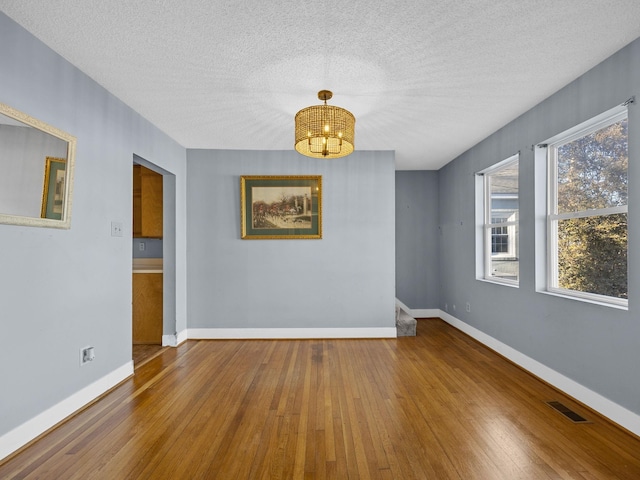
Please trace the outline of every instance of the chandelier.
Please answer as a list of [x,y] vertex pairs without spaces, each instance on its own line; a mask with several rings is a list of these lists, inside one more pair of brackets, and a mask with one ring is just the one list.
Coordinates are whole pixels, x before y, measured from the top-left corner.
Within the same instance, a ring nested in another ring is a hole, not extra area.
[[304,108],[295,115],[295,149],[303,155],[316,158],[337,158],[346,156],[354,152],[354,134],[355,118],[351,112],[339,107],[327,105],[326,101],[332,98],[332,91],[322,90],[317,94],[320,100],[324,101],[324,105],[316,105]]

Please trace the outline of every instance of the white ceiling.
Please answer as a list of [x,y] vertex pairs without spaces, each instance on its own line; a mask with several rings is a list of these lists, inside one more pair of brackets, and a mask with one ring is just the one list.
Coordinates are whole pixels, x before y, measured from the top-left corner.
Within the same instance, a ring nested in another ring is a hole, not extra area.
[[437,169],[640,36],[640,1],[636,0],[370,0],[234,0],[0,0],[0,9],[186,148],[293,150],[295,112],[317,102],[317,92],[323,88],[335,92],[330,103],[349,109],[356,117],[356,150],[395,150],[397,169]]

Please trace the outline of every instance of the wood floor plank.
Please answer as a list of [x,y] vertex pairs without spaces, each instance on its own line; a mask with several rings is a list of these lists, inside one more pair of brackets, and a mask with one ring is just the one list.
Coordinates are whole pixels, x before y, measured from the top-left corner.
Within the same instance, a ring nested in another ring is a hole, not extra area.
[[[229,479],[472,479],[544,480],[548,479],[629,480],[640,478],[640,440],[515,366],[442,321],[433,319],[418,321],[418,336],[393,339],[349,340],[268,340],[189,341],[176,348],[165,349],[136,368],[135,375],[16,455],[0,464],[0,478],[15,479]],[[586,424],[573,424],[544,402],[557,400],[591,421]]]

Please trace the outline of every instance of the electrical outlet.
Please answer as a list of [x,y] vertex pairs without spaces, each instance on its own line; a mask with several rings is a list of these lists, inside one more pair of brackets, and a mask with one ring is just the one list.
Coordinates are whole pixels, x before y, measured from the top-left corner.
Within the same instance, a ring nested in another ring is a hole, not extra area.
[[139,242],[139,251],[145,251],[145,242],[141,242],[143,241]]
[[118,237],[122,237],[123,235],[123,226],[122,222],[111,221],[111,236]]
[[445,311],[448,311],[448,303],[445,303]]
[[94,347],[90,346],[89,347],[81,348],[80,351],[80,364],[81,366],[93,361],[95,358],[95,352]]
[[467,302],[466,305],[466,311],[469,312],[471,311],[471,307],[469,302]]

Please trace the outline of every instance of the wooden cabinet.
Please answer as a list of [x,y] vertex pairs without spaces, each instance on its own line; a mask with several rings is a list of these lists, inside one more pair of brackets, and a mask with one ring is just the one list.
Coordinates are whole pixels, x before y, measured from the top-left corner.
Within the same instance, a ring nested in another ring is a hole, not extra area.
[[132,319],[133,329],[133,344],[162,344],[163,322],[163,273],[133,273],[133,294],[132,299],[133,315]]
[[162,238],[163,232],[163,179],[161,175],[147,168],[140,165],[133,165],[133,237],[140,238]]

